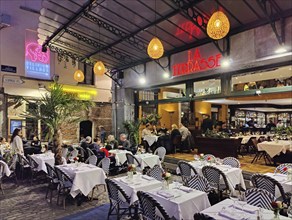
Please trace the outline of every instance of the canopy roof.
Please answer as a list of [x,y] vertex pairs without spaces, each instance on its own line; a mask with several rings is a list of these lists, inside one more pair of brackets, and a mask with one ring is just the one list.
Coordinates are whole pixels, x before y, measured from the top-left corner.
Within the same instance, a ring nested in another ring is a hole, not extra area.
[[151,60],[147,54],[147,45],[154,35],[162,41],[165,51],[165,56],[213,41],[206,34],[206,24],[214,11],[221,10],[228,16],[231,28],[228,36],[262,25],[273,22],[281,18],[292,16],[292,1],[282,0],[171,0],[70,0],[63,1],[56,0],[43,0],[38,31],[40,44],[59,54],[59,59],[66,59],[71,58],[78,61],[93,61],[102,60],[109,69],[125,69]]

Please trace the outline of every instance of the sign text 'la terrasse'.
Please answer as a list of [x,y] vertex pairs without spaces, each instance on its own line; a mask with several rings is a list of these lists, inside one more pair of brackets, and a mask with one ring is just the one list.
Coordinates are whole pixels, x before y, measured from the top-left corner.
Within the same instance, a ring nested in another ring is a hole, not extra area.
[[207,57],[202,57],[200,53],[200,50],[197,48],[193,53],[191,50],[187,51],[188,53],[188,59],[186,63],[179,63],[172,65],[172,75],[175,76],[180,76],[194,73],[199,72],[204,70],[213,69],[219,67],[220,67],[220,60],[222,56],[220,53]]

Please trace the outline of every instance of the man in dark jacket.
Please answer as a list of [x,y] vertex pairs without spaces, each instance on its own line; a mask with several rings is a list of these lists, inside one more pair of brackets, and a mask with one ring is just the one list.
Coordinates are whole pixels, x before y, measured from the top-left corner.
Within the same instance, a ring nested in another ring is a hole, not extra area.
[[213,121],[211,120],[209,115],[206,115],[206,118],[204,119],[202,124],[201,127],[202,132],[206,133],[205,132],[208,130],[206,129],[212,130],[213,128]]

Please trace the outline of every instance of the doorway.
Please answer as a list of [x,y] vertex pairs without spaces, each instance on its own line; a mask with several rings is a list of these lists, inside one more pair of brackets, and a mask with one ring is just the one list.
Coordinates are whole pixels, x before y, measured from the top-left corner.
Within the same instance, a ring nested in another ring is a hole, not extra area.
[[92,122],[89,120],[84,121],[80,122],[79,132],[79,136],[81,140],[83,136],[84,138],[88,136],[92,137]]

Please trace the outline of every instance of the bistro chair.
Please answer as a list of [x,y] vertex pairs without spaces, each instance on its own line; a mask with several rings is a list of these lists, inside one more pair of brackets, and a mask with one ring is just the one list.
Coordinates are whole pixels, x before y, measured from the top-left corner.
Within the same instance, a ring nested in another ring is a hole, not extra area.
[[5,161],[0,160],[0,189],[3,195],[4,195],[4,192],[2,184],[2,180],[6,174],[5,170],[8,166]]
[[154,155],[158,155],[161,162],[162,164],[164,161],[165,156],[166,154],[166,149],[163,147],[159,147],[154,151]]
[[291,196],[291,193],[285,193],[283,187],[278,181],[271,177],[266,175],[260,174],[254,174],[253,176],[252,174],[251,180],[254,187],[266,190],[272,194],[275,198],[275,191],[277,187],[281,195],[283,202],[289,205],[289,201]]
[[287,174],[286,175],[288,174],[288,169],[292,169],[292,163],[284,163],[282,164],[278,166],[277,166],[274,172],[275,173]]
[[128,165],[130,164],[134,164],[136,165],[138,170],[141,171],[142,171],[141,165],[137,158],[131,154],[130,153],[126,153],[126,156]]
[[131,209],[134,207],[130,205],[131,198],[130,200],[130,198],[122,188],[112,180],[110,179],[105,179],[107,187],[110,203],[110,207],[108,213],[108,220],[111,215],[116,215],[118,220],[122,218],[121,217],[127,214],[131,216],[132,214]]
[[63,208],[65,209],[66,198],[70,195],[70,192],[73,184],[73,180],[64,172],[59,168],[56,166],[55,165],[55,170],[59,183],[58,188],[58,192],[57,203],[59,206],[59,197],[62,196],[63,196]]
[[183,161],[179,161],[178,164],[178,165],[180,172],[181,177],[184,184],[186,184],[187,179],[197,174],[197,172],[194,167],[187,162]]
[[[202,169],[203,176],[207,179],[211,187],[217,191],[219,195],[220,200],[224,199],[223,198],[223,192],[226,191],[224,192],[230,191],[226,175],[219,169],[215,167],[211,166],[204,166]],[[221,178],[223,180],[223,184],[220,183]]]
[[54,190],[58,190],[57,189],[59,183],[59,179],[58,181],[57,175],[55,170],[50,164],[46,163],[45,163],[47,170],[48,185],[47,187],[46,196],[45,198],[47,199],[49,191],[50,193],[50,204],[52,201],[52,195]]
[[103,169],[105,173],[108,177],[110,169],[110,159],[106,157],[104,158],[99,162],[97,166]]
[[78,146],[79,147],[75,147],[75,149],[77,149],[79,154],[80,160],[80,161],[84,162],[85,160],[86,153],[84,149],[83,148]]
[[74,157],[75,159],[78,155],[78,150],[76,149],[72,150],[70,153],[69,160],[70,162],[74,162]]
[[87,148],[88,157],[93,156],[91,155],[95,155],[93,151],[89,148]]
[[275,201],[275,196],[268,191],[263,189],[257,188],[252,188],[245,191],[245,195],[247,202],[247,204],[262,208],[270,210],[272,210],[271,202]]
[[147,175],[154,178],[159,181],[163,181],[163,179],[162,175],[164,172],[164,171],[160,166],[156,164],[156,165],[153,166],[153,168],[149,169],[146,174]]
[[164,220],[169,220],[174,219],[170,217],[162,206],[158,201],[148,194],[144,192],[140,191],[138,191],[137,194],[138,197],[143,219]]
[[67,148],[63,147],[62,150],[62,157],[63,157],[67,159],[68,157],[68,148],[66,147]]
[[228,165],[235,168],[240,168],[240,164],[239,160],[234,157],[225,157],[222,162],[224,166],[225,165]]
[[209,192],[212,190],[208,181],[204,176],[201,176],[197,174],[194,175],[188,179],[187,180],[185,185],[188,187],[201,191],[208,193]]
[[[25,170],[29,170],[31,172],[31,170],[30,164],[28,160],[22,155],[21,154],[17,154],[18,164],[19,164],[20,176],[23,181],[23,179]],[[31,177],[32,177],[32,173],[31,173]]]
[[33,181],[33,177],[38,173],[38,166],[39,166],[37,162],[36,162],[34,158],[29,155],[27,155],[28,160],[29,162],[31,173],[31,181]]
[[216,220],[214,218],[207,215],[203,213],[195,213],[194,216],[194,220]]
[[262,150],[258,150],[258,142],[256,138],[251,138],[251,140],[253,143],[255,150],[255,155],[252,161],[250,162],[252,163],[256,162],[255,163],[263,157],[266,165],[272,164],[270,156],[265,152],[267,151]]
[[181,150],[182,144],[182,137],[181,135],[177,135],[173,138],[172,142],[173,152],[176,153],[177,149]]
[[90,158],[89,156],[85,162],[86,164],[90,164],[96,166],[97,162],[97,157],[95,155],[91,155]]

